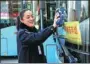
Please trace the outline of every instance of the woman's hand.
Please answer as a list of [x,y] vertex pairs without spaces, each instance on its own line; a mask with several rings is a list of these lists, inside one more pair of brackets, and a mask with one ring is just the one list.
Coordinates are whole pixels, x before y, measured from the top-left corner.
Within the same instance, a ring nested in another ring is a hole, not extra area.
[[58,25],[56,23],[57,21],[60,17],[59,13],[55,13],[54,21],[53,26],[55,29]]

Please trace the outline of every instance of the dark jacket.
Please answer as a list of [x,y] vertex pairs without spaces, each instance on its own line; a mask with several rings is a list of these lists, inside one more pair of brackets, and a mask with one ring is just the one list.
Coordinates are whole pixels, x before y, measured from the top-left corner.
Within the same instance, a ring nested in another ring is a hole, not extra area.
[[[43,47],[42,43],[53,33],[53,29],[52,31],[53,26],[48,27],[39,32],[38,33],[35,27],[33,28],[29,28],[23,24],[21,24],[19,31],[18,29],[17,38],[17,42],[18,56],[18,62],[21,63],[46,63],[46,57],[44,55]],[[40,46],[41,50],[38,49],[38,46]],[[39,51],[41,51],[41,54],[39,54]]]

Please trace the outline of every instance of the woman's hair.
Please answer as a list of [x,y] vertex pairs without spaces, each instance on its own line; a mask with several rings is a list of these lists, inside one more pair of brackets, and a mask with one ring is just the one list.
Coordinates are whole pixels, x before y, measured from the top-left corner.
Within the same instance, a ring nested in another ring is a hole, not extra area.
[[18,31],[20,26],[21,21],[20,23],[20,17],[18,15],[16,22],[16,27]]
[[25,9],[21,11],[19,15],[20,19],[22,19],[24,15],[24,13],[28,10],[30,9]]
[[17,29],[18,30],[19,30],[21,22],[20,19],[23,19],[24,14],[27,10],[31,10],[29,9],[24,9],[19,13],[19,17],[18,15],[16,23]]

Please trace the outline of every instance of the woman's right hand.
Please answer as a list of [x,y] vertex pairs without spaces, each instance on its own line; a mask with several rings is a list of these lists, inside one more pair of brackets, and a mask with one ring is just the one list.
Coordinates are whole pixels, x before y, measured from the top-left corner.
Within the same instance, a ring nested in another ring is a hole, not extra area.
[[54,20],[53,27],[55,28],[59,26],[56,24],[57,20],[61,17],[60,16],[58,12],[56,14],[55,12]]

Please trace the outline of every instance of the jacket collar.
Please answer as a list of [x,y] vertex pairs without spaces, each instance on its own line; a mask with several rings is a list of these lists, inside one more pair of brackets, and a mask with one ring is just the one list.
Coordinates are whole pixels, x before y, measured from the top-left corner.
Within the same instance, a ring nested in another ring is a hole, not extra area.
[[34,27],[29,27],[22,23],[20,25],[20,29],[26,29],[31,32],[37,32],[37,29]]

